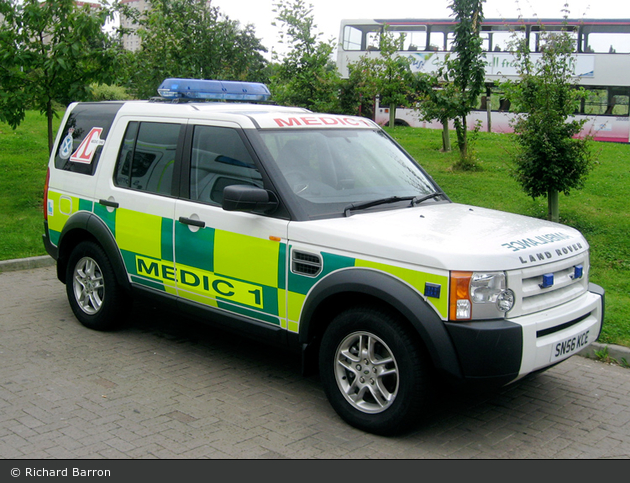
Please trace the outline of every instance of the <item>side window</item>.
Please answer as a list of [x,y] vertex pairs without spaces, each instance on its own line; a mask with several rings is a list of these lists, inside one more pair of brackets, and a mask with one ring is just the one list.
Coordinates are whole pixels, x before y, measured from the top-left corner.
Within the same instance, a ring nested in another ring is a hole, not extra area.
[[114,185],[153,193],[167,195],[171,194],[174,163],[181,125],[179,124],[148,122],[129,122],[119,154],[114,179]]
[[231,185],[246,185],[263,187],[262,177],[237,130],[230,128],[207,126],[194,126],[191,159],[190,186],[190,196],[192,200],[221,205],[222,201],[224,188]]
[[105,104],[95,103],[80,103],[74,109],[69,116],[63,130],[63,136],[55,154],[55,168],[91,176],[95,173],[100,157],[102,149],[114,119],[123,103],[109,103]]

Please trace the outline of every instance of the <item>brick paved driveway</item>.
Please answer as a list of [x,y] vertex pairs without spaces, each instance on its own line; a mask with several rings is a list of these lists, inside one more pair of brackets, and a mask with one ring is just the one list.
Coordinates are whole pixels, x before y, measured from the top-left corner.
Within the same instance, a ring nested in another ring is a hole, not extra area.
[[0,459],[150,458],[628,458],[630,454],[630,370],[575,357],[542,374],[496,392],[475,395],[447,394],[428,423],[403,437],[385,438],[363,433],[341,422],[327,403],[317,377],[302,378],[297,356],[215,331],[142,304],[134,308],[134,323],[115,333],[99,333],[83,328],[74,318],[67,304],[63,285],[57,281],[53,267],[0,274]]

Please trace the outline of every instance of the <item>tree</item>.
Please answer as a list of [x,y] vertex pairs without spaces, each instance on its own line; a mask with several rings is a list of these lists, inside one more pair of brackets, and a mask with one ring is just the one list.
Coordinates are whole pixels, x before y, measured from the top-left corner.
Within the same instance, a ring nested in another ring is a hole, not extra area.
[[422,118],[426,121],[438,120],[442,125],[442,152],[451,152],[451,146],[449,128],[449,120],[457,116],[459,106],[458,101],[454,93],[454,89],[452,84],[445,83],[437,76],[425,74],[418,74],[417,82],[419,95],[418,110]]
[[355,102],[365,99],[373,99],[376,95],[380,96],[380,104],[389,107],[389,126],[393,127],[395,123],[396,109],[400,106],[406,106],[415,103],[415,85],[416,79],[409,67],[409,60],[398,54],[404,42],[404,35],[397,37],[391,32],[386,29],[379,34],[379,47],[377,56],[365,55],[356,62],[349,65],[349,77],[346,83],[354,88]]
[[349,74],[348,78],[341,81],[339,98],[341,112],[345,114],[362,116],[374,119],[375,98],[378,94],[378,89],[376,85],[376,76],[371,73],[368,65],[364,65],[361,61],[349,65]]
[[314,23],[313,6],[305,4],[303,0],[279,0],[274,6],[273,10],[277,15],[276,19],[280,24],[280,41],[288,44],[288,53],[280,60],[272,77],[270,86],[274,99],[278,104],[301,106],[315,111],[336,112],[340,110],[338,93],[340,85],[340,79],[335,65],[331,60],[333,41],[326,42],[319,40],[322,34],[315,31],[318,26]]
[[239,22],[231,20],[206,0],[152,0],[150,10],[143,17],[138,19],[138,33],[142,41],[141,47],[132,60],[132,83],[139,98],[146,98],[156,95],[157,88],[165,78],[176,77],[207,79],[221,79],[251,81],[266,81],[268,63],[261,53],[267,51],[256,36],[253,26],[247,24],[243,29]]
[[414,92],[414,77],[410,69],[408,59],[397,55],[398,51],[402,50],[405,36],[401,35],[397,38],[387,30],[380,35],[379,48],[381,54],[379,58],[372,59],[374,71],[377,75],[376,83],[381,103],[389,107],[389,127],[395,127],[396,110],[398,106],[407,106],[414,102],[413,96]]
[[104,4],[85,4],[81,7],[73,0],[0,0],[0,34],[0,118],[15,129],[23,120],[27,109],[34,108],[46,115],[48,122],[48,143],[51,150],[53,143],[53,118],[56,114],[56,103],[66,104],[71,101],[83,99],[90,93],[90,83],[108,81],[116,58],[117,46],[102,28],[111,17],[112,10]]
[[447,58],[445,69],[443,76],[446,82],[451,84],[450,90],[451,98],[454,102],[455,112],[454,121],[460,153],[460,167],[467,169],[474,168],[474,163],[468,151],[468,131],[466,117],[477,104],[478,98],[484,87],[485,71],[485,64],[480,33],[483,16],[482,4],[486,0],[452,0],[450,7],[458,21],[455,27],[454,35],[453,50],[454,55]]
[[541,36],[541,57],[536,61],[532,58],[527,41],[523,39],[514,41],[516,60],[520,80],[516,82],[507,82],[504,87],[518,114],[513,124],[518,150],[515,156],[515,176],[527,194],[533,197],[548,196],[548,218],[553,221],[559,221],[559,193],[569,194],[572,189],[582,188],[586,176],[592,167],[592,157],[589,137],[574,138],[581,130],[585,121],[571,118],[584,94],[576,88],[577,79],[573,81],[574,67],[573,60],[574,40],[567,30],[559,32],[543,32]]

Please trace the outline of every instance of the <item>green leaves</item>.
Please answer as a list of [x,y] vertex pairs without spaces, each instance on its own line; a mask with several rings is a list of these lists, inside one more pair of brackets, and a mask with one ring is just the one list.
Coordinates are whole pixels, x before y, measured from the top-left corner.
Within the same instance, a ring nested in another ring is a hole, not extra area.
[[90,4],[79,6],[72,0],[49,0],[42,2],[35,0],[0,0],[0,10],[4,16],[0,37],[0,50],[3,54],[0,58],[0,119],[6,120],[14,129],[24,118],[24,110],[34,107],[46,115],[49,121],[49,147],[52,147],[52,119],[56,114],[56,105],[65,105],[85,96],[90,82],[106,79],[112,72],[116,54],[114,46],[103,28],[111,12],[106,4]]
[[[592,167],[592,156],[589,137],[575,138],[580,132],[585,121],[579,121],[571,118],[585,92],[576,88],[576,81],[572,78],[573,68],[574,39],[568,31],[544,32],[541,36],[541,57],[535,62],[524,42],[514,42],[520,79],[517,83],[511,82],[503,85],[519,114],[513,124],[519,149],[515,159],[515,177],[528,195],[535,199],[540,196],[547,196],[550,203],[555,196],[548,196],[554,193],[569,194],[571,190],[581,188],[587,175]],[[557,218],[558,208],[550,206],[550,211]]]
[[156,89],[165,78],[176,77],[207,79],[223,79],[257,81],[263,81],[266,76],[267,62],[262,55],[266,50],[255,36],[254,28],[249,24],[243,28],[239,23],[222,15],[216,7],[209,6],[206,0],[153,0],[151,4],[153,8],[147,12],[145,17],[138,20],[139,26],[138,34],[142,39],[142,48],[130,58],[130,68],[132,83],[136,90],[136,95],[141,98],[156,96]]
[[[340,108],[338,95],[340,80],[331,58],[333,47],[332,41],[326,42],[319,40],[321,34],[316,31],[312,5],[307,5],[301,0],[279,0],[274,6],[274,11],[277,15],[276,19],[280,25],[281,42],[286,43],[289,48],[275,68],[270,87],[275,101],[279,104],[301,106],[315,111],[328,112],[338,112]],[[278,54],[274,54],[277,59]]]
[[404,36],[396,37],[386,29],[380,33],[378,55],[365,55],[358,61],[349,66],[349,76],[344,94],[344,100],[347,105],[354,100],[354,105],[346,107],[351,111],[357,111],[363,103],[371,105],[371,101],[378,95],[380,96],[380,104],[384,106],[393,106],[389,113],[395,116],[395,107],[415,105],[416,100],[415,77],[412,73],[409,66],[409,60],[397,54],[404,42]]

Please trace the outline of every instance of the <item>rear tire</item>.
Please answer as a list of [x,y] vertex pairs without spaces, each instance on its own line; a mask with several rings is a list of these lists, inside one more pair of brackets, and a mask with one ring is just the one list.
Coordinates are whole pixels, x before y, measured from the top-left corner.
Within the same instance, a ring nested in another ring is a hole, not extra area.
[[77,319],[85,326],[91,329],[103,331],[110,330],[119,326],[128,307],[128,299],[124,291],[117,282],[111,263],[102,248],[94,242],[84,241],[77,245],[70,255],[66,275],[66,291],[70,306]]
[[320,374],[325,392],[332,406],[341,418],[354,427],[379,435],[392,435],[411,429],[425,413],[431,398],[430,369],[416,336],[393,314],[376,308],[356,307],[342,312],[333,320],[323,336],[320,352]]

